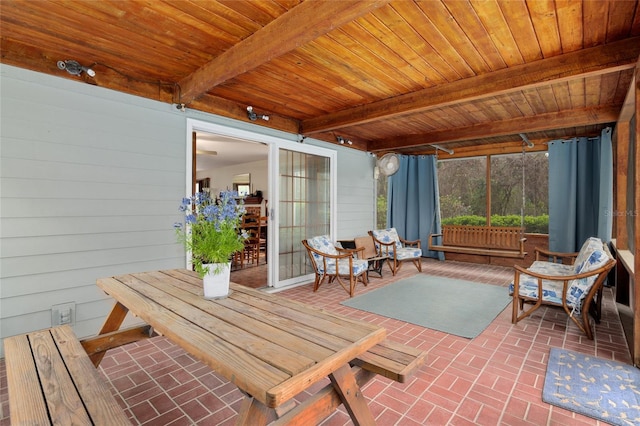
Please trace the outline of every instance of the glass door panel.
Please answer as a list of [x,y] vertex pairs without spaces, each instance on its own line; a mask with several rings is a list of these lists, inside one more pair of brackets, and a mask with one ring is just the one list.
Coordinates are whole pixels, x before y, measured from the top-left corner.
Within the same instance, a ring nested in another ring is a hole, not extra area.
[[278,211],[279,247],[278,257],[279,261],[278,282],[288,281],[314,272],[307,261],[307,253],[301,243],[303,239],[317,235],[332,235],[331,176],[331,158],[324,156],[284,149],[279,149],[279,194]]

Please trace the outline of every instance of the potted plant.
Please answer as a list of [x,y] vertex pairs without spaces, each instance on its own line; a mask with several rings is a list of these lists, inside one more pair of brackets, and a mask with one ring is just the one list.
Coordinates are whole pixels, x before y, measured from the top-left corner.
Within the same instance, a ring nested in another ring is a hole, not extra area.
[[214,199],[206,192],[200,192],[191,197],[183,199],[179,209],[185,214],[184,223],[179,223],[174,224],[179,242],[183,243],[187,251],[191,253],[195,271],[203,278],[205,298],[223,297],[227,295],[229,286],[231,259],[234,253],[244,250],[244,241],[248,235],[240,230],[240,226],[244,212],[244,206],[236,201],[238,194],[230,190],[220,193],[220,199]]

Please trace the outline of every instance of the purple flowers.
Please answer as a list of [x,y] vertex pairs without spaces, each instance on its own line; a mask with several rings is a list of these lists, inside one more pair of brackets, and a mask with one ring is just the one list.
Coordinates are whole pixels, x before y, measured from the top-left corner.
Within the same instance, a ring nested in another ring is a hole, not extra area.
[[202,275],[208,268],[202,265],[213,263],[227,263],[234,253],[243,249],[246,236],[239,228],[245,210],[243,204],[236,201],[237,193],[232,191],[221,192],[219,199],[212,199],[208,193],[200,192],[189,198],[183,198],[178,210],[185,214],[184,225],[180,223],[174,224],[179,241],[184,243],[186,249],[191,253],[193,262],[198,272]]

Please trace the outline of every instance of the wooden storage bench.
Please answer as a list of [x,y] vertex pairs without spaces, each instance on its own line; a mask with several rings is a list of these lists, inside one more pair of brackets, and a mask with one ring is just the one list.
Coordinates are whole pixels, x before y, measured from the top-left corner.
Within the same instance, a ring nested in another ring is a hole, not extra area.
[[[378,374],[404,384],[420,367],[426,360],[426,352],[409,346],[392,341],[387,338],[351,362],[357,383],[360,388]],[[301,424],[317,424],[333,412],[337,407],[341,405],[341,401],[331,383],[315,394],[290,411],[278,418],[272,425]]]
[[[488,256],[506,257],[513,258],[524,258],[526,254],[524,250],[524,229],[520,227],[503,227],[481,226],[457,225],[442,225],[442,233],[438,234],[431,234],[429,237],[429,250]],[[436,245],[432,239],[438,237],[442,237],[442,245]]]
[[127,425],[131,424],[123,410],[118,404],[81,345],[70,326],[66,325],[6,338],[4,342],[11,423],[15,425],[47,425],[51,424],[70,425]]

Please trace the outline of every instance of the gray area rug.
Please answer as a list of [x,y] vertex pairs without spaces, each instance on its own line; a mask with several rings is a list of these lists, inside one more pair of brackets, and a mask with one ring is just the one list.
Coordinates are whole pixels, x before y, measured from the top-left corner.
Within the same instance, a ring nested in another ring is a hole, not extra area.
[[513,299],[508,295],[508,289],[505,287],[419,274],[413,277],[408,278],[356,297],[343,301],[343,305],[463,337],[473,338],[480,334]]

